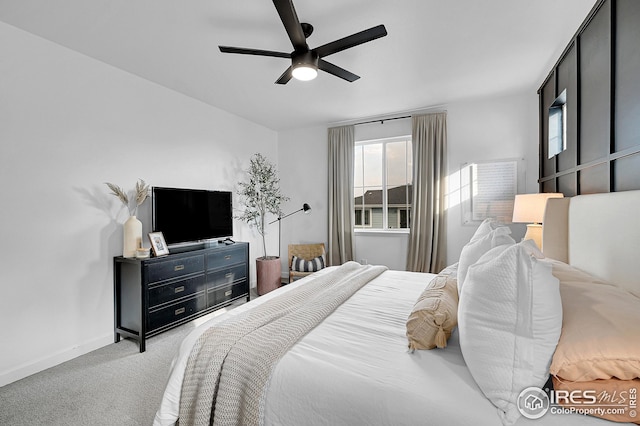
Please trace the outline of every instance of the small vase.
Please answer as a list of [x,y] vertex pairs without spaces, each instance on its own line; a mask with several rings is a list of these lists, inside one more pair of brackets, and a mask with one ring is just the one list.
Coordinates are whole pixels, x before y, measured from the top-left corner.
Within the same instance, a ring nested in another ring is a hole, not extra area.
[[123,237],[123,257],[128,258],[136,257],[136,250],[142,246],[142,225],[141,221],[137,219],[135,215],[133,215],[128,218],[123,227],[124,232]]

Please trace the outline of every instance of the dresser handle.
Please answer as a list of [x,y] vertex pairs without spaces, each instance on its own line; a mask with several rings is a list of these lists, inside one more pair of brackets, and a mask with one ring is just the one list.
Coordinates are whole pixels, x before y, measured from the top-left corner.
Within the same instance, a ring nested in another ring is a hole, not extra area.
[[183,286],[179,286],[174,289],[174,293],[179,293],[184,291],[185,289],[185,287]]
[[177,265],[174,267],[174,271],[180,271],[184,269],[184,265]]
[[231,255],[225,255],[224,259],[226,260],[230,260],[231,259]]
[[185,312],[185,308],[183,307],[175,310],[175,314],[176,316],[184,313]]
[[225,274],[225,278],[233,278],[233,276],[234,274],[230,272],[230,273]]
[[229,296],[232,295],[232,290],[229,290],[225,292],[225,296]]

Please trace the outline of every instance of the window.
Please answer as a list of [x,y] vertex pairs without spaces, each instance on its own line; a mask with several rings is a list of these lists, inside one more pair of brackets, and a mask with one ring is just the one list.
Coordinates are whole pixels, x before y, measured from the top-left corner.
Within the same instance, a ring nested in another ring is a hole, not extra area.
[[566,149],[567,137],[567,118],[566,95],[566,88],[556,99],[549,109],[549,125],[548,129],[549,133],[548,138],[548,159],[552,158]]
[[409,213],[409,209],[399,209],[399,220],[398,227],[401,228],[409,228],[409,224],[410,218]]
[[[355,210],[355,223],[356,227],[371,227],[371,209],[367,209],[357,208]],[[363,220],[363,215],[364,217],[364,223]]]
[[410,225],[410,211],[412,191],[412,148],[410,136],[369,141],[357,142],[355,147],[354,174],[354,185],[355,229],[375,229],[379,230],[398,229],[408,229]]

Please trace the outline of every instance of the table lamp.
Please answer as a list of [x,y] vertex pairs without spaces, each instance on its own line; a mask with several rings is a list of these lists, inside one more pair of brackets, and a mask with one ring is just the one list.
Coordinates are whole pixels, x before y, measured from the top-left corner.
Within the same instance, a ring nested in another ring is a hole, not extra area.
[[527,223],[527,231],[522,240],[532,239],[539,248],[542,249],[542,223],[547,200],[550,198],[563,198],[563,193],[541,193],[537,194],[518,194],[515,198],[512,222],[517,223]]

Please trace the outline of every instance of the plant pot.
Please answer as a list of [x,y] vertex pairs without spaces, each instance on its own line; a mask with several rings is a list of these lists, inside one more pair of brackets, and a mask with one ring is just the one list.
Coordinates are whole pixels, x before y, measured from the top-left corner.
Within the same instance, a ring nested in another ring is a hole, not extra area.
[[267,257],[257,258],[256,259],[257,295],[263,295],[280,287],[281,285],[281,265],[279,257],[271,256]]

